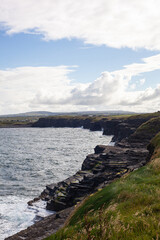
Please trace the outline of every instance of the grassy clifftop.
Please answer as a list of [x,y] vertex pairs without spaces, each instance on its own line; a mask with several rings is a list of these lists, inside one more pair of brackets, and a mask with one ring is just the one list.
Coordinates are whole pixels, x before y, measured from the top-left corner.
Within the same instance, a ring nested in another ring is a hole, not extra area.
[[75,208],[75,210],[65,227],[52,236],[46,239],[49,240],[61,240],[65,239],[80,240],[92,240],[96,239],[107,240],[114,240],[118,239],[125,240],[149,240],[153,239],[157,240],[160,239],[160,164],[160,132],[156,133],[160,125],[160,117],[157,120],[153,119],[144,124],[138,129],[136,134],[143,134],[147,132],[150,134],[158,134],[151,140],[150,147],[153,151],[152,157],[149,163],[145,166],[133,172],[114,182],[101,190],[101,189],[92,195],[88,197],[85,201]]
[[141,125],[136,131],[136,134],[143,134],[147,135],[152,134],[153,136],[153,134],[155,135],[159,129],[160,127],[160,117],[155,117],[157,118],[152,118],[146,122]]
[[38,120],[40,118],[36,117],[0,117],[0,128],[7,127],[16,127],[31,126],[33,123],[34,122]]

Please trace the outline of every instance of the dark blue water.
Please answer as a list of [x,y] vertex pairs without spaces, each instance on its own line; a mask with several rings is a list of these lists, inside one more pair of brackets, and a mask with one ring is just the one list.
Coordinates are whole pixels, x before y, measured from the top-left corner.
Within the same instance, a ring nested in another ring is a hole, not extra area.
[[104,135],[103,137],[102,132],[93,132],[79,128],[74,129],[70,128],[22,128],[16,129],[17,128],[7,129],[0,129],[0,227],[0,240],[2,240],[6,237],[34,223],[34,219],[37,214],[43,216],[45,216],[50,213],[45,210],[45,203],[41,202],[37,205],[31,208],[27,207],[27,202],[40,194],[47,184],[60,181],[72,175],[81,168],[81,165],[87,154],[92,153],[94,148],[97,144],[108,144],[112,138]]

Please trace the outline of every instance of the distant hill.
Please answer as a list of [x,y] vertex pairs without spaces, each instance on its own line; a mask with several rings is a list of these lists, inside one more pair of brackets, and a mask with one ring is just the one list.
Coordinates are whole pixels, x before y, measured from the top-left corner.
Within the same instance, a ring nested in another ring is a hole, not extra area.
[[46,111],[32,111],[34,112],[29,112],[16,114],[12,114],[0,115],[0,117],[29,117],[32,116],[30,117],[37,116],[48,116],[57,115],[57,113],[50,112]]
[[63,115],[94,115],[107,115],[105,116],[112,115],[122,115],[135,114],[134,112],[118,110],[112,110],[108,111],[89,111],[73,112],[57,112],[41,111],[34,111],[23,113],[16,114],[12,114],[0,115],[0,117],[32,117],[36,116],[37,117],[46,116]]

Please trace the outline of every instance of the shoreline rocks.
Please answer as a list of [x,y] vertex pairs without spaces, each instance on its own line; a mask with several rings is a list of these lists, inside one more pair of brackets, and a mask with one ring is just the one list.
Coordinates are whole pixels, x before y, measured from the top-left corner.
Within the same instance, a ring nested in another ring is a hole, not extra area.
[[[27,204],[31,204],[37,200],[41,199],[47,202],[47,209],[49,210],[58,211],[58,215],[65,211],[71,212],[75,204],[83,199],[89,194],[107,185],[116,179],[119,178],[128,172],[132,171],[141,167],[149,161],[151,153],[150,150],[147,150],[147,146],[154,135],[136,131],[137,127],[149,119],[127,120],[110,120],[105,121],[101,120],[98,125],[91,124],[90,120],[85,120],[87,123],[84,128],[99,130],[99,127],[104,128],[103,133],[107,135],[113,135],[114,133],[115,146],[111,146],[99,145],[95,147],[95,151],[93,154],[89,154],[83,162],[81,170],[72,176],[61,182],[48,185],[38,198],[32,200]],[[47,230],[50,220],[44,219],[29,228],[7,239],[12,240],[24,239],[27,240],[42,239],[52,233]],[[76,127],[83,126],[82,122],[67,120],[63,119],[58,122],[58,118],[56,119],[41,119],[32,127]],[[40,237],[33,237],[36,231],[42,231]],[[63,224],[60,224],[55,230],[53,225],[53,232],[57,231]],[[39,230],[38,223],[43,228]],[[56,218],[56,214],[54,214],[52,218]],[[160,132],[160,125],[159,130]]]
[[47,186],[40,196],[41,199],[47,201],[47,209],[54,211],[59,211],[74,205],[85,197],[89,194],[95,191],[101,186],[105,186],[115,179],[119,178],[126,173],[133,170],[138,168],[146,164],[149,151],[145,148],[139,147],[135,148],[114,146],[96,146],[95,153],[87,156],[83,163],[80,171],[65,180],[60,182],[56,184],[52,184]]
[[40,221],[37,222],[31,226],[28,227],[28,228],[17,233],[12,236],[5,238],[5,240],[41,240],[53,234],[60,228],[63,226],[66,220],[69,216],[71,212],[72,212],[74,208],[72,207],[73,208],[68,208],[62,211],[57,214],[53,214],[49,216],[44,218]]

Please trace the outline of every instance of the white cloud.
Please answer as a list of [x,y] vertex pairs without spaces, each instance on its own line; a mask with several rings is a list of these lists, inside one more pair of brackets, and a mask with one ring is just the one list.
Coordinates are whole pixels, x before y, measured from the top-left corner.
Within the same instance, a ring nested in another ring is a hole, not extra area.
[[[136,63],[125,66],[123,69],[111,72],[102,72],[101,76],[87,86],[83,90],[76,87],[72,90],[70,98],[65,102],[69,101],[71,103],[79,105],[97,105],[106,107],[115,106],[119,108],[130,108],[131,104],[134,110],[136,110],[137,106],[141,106],[141,110],[145,111],[146,107],[146,101],[147,103],[147,108],[151,107],[152,109],[157,110],[157,105],[152,105],[152,100],[158,99],[156,100],[160,103],[160,95],[158,95],[159,91],[159,85],[154,89],[150,88],[150,91],[147,89],[143,91],[137,91],[131,92],[128,90],[129,84],[133,76],[136,76],[146,72],[150,72],[155,70],[160,69],[160,64],[159,66],[160,58],[160,54],[158,55],[142,59],[143,63]],[[134,83],[130,86],[132,90],[136,88],[136,84]],[[144,79],[142,79],[141,82],[144,83]]]
[[150,72],[155,70],[160,69],[160,54],[156,54],[158,55],[154,55],[150,57],[144,58],[142,59],[142,63],[134,63],[129,65],[125,65],[124,68],[124,69],[116,71],[115,70],[115,74],[117,72],[122,74],[134,76],[138,75],[142,73]]
[[136,84],[133,84],[129,87],[133,90],[136,88]]
[[141,86],[144,85],[145,81],[144,77],[143,79],[140,79],[139,82]]
[[152,88],[148,88],[144,90],[145,91],[131,93],[124,95],[124,99],[121,101],[119,105],[122,106],[128,106],[128,109],[136,111],[151,112],[156,111],[160,109],[160,85],[156,85],[158,86],[154,89]]
[[[23,112],[33,110],[65,111],[76,111],[93,109],[97,110],[114,109],[130,110],[135,111],[157,111],[160,107],[160,84],[155,88],[148,88],[143,91],[136,91],[136,89],[129,91],[131,81],[134,85],[132,78],[134,76],[139,75],[147,71],[152,71],[159,69],[159,65],[154,59],[160,57],[160,55],[143,59],[143,62],[138,64],[132,64],[124,67],[123,69],[111,72],[104,72],[94,81],[89,83],[81,84],[71,81],[69,74],[76,69],[75,68],[66,66],[50,67],[23,67],[12,69],[0,70],[0,97],[1,95],[0,109],[1,113]],[[145,82],[142,78],[140,82]]]
[[25,1],[15,0],[0,0],[0,22],[2,27],[6,27],[8,35],[16,33],[25,32],[39,33],[43,35],[45,40],[53,40],[65,38],[69,39],[74,38],[82,39],[86,43],[97,45],[105,44],[105,45],[117,48],[125,47],[134,48],[144,48],[154,50],[160,50],[160,1],[158,0],[114,0],[110,1],[102,0],[83,0],[79,1],[71,0],[29,0]]
[[70,92],[72,88],[71,80],[69,79],[68,74],[73,71],[73,68],[65,66],[60,66],[56,67],[21,67],[12,69],[0,70],[0,94],[1,98],[0,105],[1,113],[11,113],[29,111],[34,107],[41,110],[41,99],[43,99],[43,107],[47,98],[49,99],[54,97],[54,101],[55,103],[63,100],[64,96],[68,97]]

